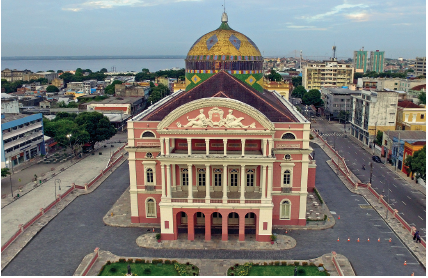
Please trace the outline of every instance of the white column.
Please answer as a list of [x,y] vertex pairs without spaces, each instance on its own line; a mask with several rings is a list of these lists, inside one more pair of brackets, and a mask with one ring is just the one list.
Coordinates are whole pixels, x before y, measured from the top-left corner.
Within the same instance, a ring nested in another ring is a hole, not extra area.
[[272,194],[273,180],[273,165],[269,165],[268,168],[268,176],[267,199],[270,200],[272,199],[271,192]]
[[192,154],[192,150],[191,139],[189,138],[187,139],[188,151],[188,156],[190,156]]
[[261,176],[262,180],[261,184],[262,198],[262,199],[266,199],[266,165],[262,165],[261,168]]
[[161,173],[162,189],[162,198],[166,197],[165,190],[165,171],[164,166],[166,165],[161,164]]
[[209,139],[205,139],[206,150],[206,154],[208,157],[209,153]]
[[171,165],[169,164],[166,165],[167,169],[167,198],[172,198],[171,189]]
[[266,151],[267,143],[267,139],[263,139],[262,142],[262,152],[264,157],[266,157]]
[[173,185],[175,192],[176,190],[176,185],[177,187],[176,178],[176,165],[174,164],[172,164],[172,187]]
[[223,191],[223,203],[227,203],[227,173],[228,175],[227,170],[227,165],[224,164],[223,167],[223,179],[222,183]]
[[245,165],[241,165],[241,173],[240,186],[241,192],[240,197],[241,203],[245,203]]
[[242,156],[245,156],[245,139],[241,139],[241,146],[242,152]]
[[206,188],[206,195],[205,200],[206,198],[206,203],[210,203],[210,186],[211,182],[210,175],[210,164],[205,164],[206,168],[205,184]]
[[164,154],[164,139],[166,138],[160,138],[161,153],[162,157]]
[[165,144],[166,142],[165,146],[166,150],[166,155],[169,155],[170,153],[170,140],[169,138],[165,138]]
[[227,156],[227,139],[223,139],[224,151],[224,156]]
[[193,185],[192,164],[188,164],[188,199],[193,199]]
[[274,142],[272,139],[269,139],[269,151],[268,156],[271,157],[272,155],[272,150]]

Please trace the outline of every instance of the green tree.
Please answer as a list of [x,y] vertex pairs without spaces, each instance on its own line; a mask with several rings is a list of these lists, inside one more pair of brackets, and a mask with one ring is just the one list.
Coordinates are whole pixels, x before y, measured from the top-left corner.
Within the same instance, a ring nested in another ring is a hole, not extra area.
[[306,90],[303,86],[299,85],[300,86],[295,87],[291,95],[292,97],[299,98],[303,98],[304,94],[308,92]]
[[377,131],[375,142],[375,144],[379,145],[377,146],[382,146],[382,144],[383,132],[381,131]]
[[364,74],[362,73],[354,73],[354,79],[362,78]]
[[318,108],[319,107],[323,106],[323,102],[321,98],[321,94],[319,90],[315,89],[311,89],[311,90],[304,94],[304,95],[302,99],[302,103],[306,105],[313,105]]
[[150,73],[149,69],[145,68],[143,68],[141,72],[146,74]]
[[59,92],[59,90],[56,86],[52,85],[50,85],[46,88],[46,92]]
[[341,110],[338,115],[339,121],[340,122],[344,122],[344,123],[349,121],[349,119],[350,113],[348,112],[349,111]]
[[114,95],[115,93],[115,85],[118,84],[122,84],[123,82],[119,80],[116,80],[111,83],[113,84],[108,85],[105,89],[105,93],[110,95]]
[[103,68],[100,70],[101,73],[105,73],[109,71],[105,68]]
[[74,76],[73,74],[69,72],[67,72],[63,73],[60,77],[59,75],[59,78],[63,79],[64,83],[65,84],[66,84],[73,81]]
[[10,169],[8,168],[1,168],[1,177],[8,177],[6,176],[12,174],[10,173]]
[[57,70],[57,73],[63,73],[63,70]]
[[416,178],[420,177],[421,178],[425,181],[426,181],[426,146],[424,146],[421,150],[417,151],[411,156],[406,157],[404,164],[405,166],[409,167],[409,171],[412,172],[412,176],[416,174]]
[[75,72],[75,76],[82,76],[83,74],[83,70],[81,68],[77,68]]
[[[69,147],[70,145],[74,145],[78,143],[84,143],[89,142],[90,136],[83,125],[80,125],[70,119],[61,119],[54,121],[44,121],[44,130],[46,135],[55,138],[55,141],[62,146]],[[66,135],[71,135],[71,138]]]
[[274,70],[272,70],[271,69],[270,74],[267,75],[267,78],[271,81],[282,81],[282,76]]
[[96,142],[100,142],[109,139],[116,134],[116,130],[112,124],[111,124],[109,119],[102,114],[97,112],[83,112],[78,115],[75,119],[75,121],[79,126],[83,126],[88,133],[90,137],[88,141],[93,146]]
[[292,83],[294,87],[301,86],[302,84],[302,77],[300,76],[296,76],[298,77],[293,77],[292,79]]
[[424,91],[422,92],[420,92],[418,96],[418,98],[421,104],[426,104],[426,92]]
[[158,91],[152,91],[149,96],[148,101],[152,104],[156,103],[157,102],[162,99],[161,93]]

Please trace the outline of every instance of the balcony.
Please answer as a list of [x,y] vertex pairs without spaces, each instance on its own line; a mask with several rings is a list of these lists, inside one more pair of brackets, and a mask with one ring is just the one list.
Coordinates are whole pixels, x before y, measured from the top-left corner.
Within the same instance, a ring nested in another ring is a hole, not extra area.
[[[192,154],[189,156],[193,158],[198,158],[204,159],[209,158],[224,158],[224,152],[222,151],[214,151],[210,150],[208,154],[209,155],[207,155],[205,150],[192,150]],[[162,157],[169,158],[185,158],[189,157],[188,152],[187,150],[176,150],[174,149],[169,155],[165,155]],[[267,158],[269,157],[264,157],[261,151],[250,151],[246,150],[245,153],[244,158],[255,158],[259,159],[263,158]],[[242,159],[242,152],[240,151],[231,151],[227,150],[226,154],[228,159]]]
[[43,133],[42,131],[37,131],[39,132],[35,132],[29,136],[25,136],[20,138],[16,140],[14,140],[5,144],[4,145],[4,149],[6,150],[10,148],[21,144],[27,141],[33,140],[36,141],[34,139],[44,134]]
[[[260,201],[261,199],[261,193],[259,192],[245,192],[244,194],[246,201]],[[187,200],[188,195],[188,191],[186,190],[179,190],[181,191],[172,192],[172,199],[185,199]],[[240,192],[227,192],[227,195],[228,203],[232,203],[236,201],[239,203],[240,196]],[[219,191],[215,192],[210,192],[210,197],[211,201],[217,201],[218,199],[219,203],[221,203],[223,196],[223,192]],[[206,192],[204,191],[194,191],[193,194],[194,204],[196,199],[200,199],[204,204],[205,202]]]
[[15,129],[17,130],[12,130],[9,132],[7,132],[3,131],[3,140],[6,140],[13,137],[23,133],[25,133],[34,129],[42,127],[42,123],[40,122],[36,122],[36,123],[25,126],[21,128]]

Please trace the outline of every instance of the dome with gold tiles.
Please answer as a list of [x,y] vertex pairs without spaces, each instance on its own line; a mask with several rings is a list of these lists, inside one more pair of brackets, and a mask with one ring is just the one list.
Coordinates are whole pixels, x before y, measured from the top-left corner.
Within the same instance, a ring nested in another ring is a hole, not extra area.
[[221,70],[225,71],[258,90],[262,90],[263,80],[263,58],[256,44],[247,36],[232,29],[228,24],[228,18],[226,13],[223,13],[220,27],[219,28],[200,37],[192,46],[185,59],[186,65],[186,90],[191,89],[211,76]]

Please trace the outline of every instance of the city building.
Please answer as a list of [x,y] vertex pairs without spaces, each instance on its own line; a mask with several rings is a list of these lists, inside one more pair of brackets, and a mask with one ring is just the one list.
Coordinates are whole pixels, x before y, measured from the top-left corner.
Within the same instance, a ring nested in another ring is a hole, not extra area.
[[407,97],[407,99],[409,99],[413,101],[415,103],[419,104],[420,100],[418,99],[419,95],[423,92],[426,93],[426,84],[421,84],[423,85],[419,85],[415,86],[408,90]]
[[125,97],[142,97],[146,99],[148,99],[150,91],[150,87],[149,86],[141,87],[143,86],[138,86],[122,84],[115,84],[115,94],[116,96]]
[[68,83],[67,84],[67,91],[83,92],[84,90],[84,83],[82,82],[70,82]]
[[370,56],[369,71],[374,71],[378,73],[380,73],[384,72],[385,59],[385,51],[381,51],[377,50],[375,51],[371,51]]
[[1,79],[4,79],[9,82],[15,82],[13,81],[23,80],[23,75],[32,72],[29,70],[16,70],[18,69],[11,70],[7,68],[1,71]]
[[308,63],[306,66],[303,66],[302,84],[305,88],[308,91],[312,89],[316,89],[320,90],[322,86],[323,87],[337,87],[348,86],[353,83],[354,73],[354,69],[351,64],[340,63],[333,60],[329,61]]
[[25,115],[23,114],[1,114],[1,127],[2,131],[1,138],[1,167],[11,168],[37,156],[45,154],[45,150],[42,114]]
[[173,83],[171,92],[174,93],[179,91],[182,90],[184,91],[186,88],[186,83],[183,81],[178,81],[174,83]]
[[382,145],[382,156],[385,156],[387,160],[399,170],[402,170],[403,164],[404,148],[405,142],[414,143],[420,141],[426,141],[426,131],[415,131],[405,130],[397,131],[391,130],[383,132]]
[[426,57],[416,57],[415,65],[414,70],[416,76],[420,76],[421,75],[426,76]]
[[[291,103],[276,92],[270,92],[254,85],[258,79],[251,74],[244,79],[228,69],[229,65],[221,64],[217,71],[203,80],[193,69],[186,68],[187,78],[192,84],[195,76],[197,85],[171,94],[128,121],[128,144],[130,179],[131,221],[135,223],[160,223],[162,240],[176,240],[185,227],[189,241],[195,239],[195,227],[205,229],[205,240],[211,240],[211,235],[220,230],[222,239],[228,241],[229,228],[238,230],[240,242],[245,240],[246,228],[254,229],[256,241],[270,241],[273,226],[293,225],[306,226],[306,213],[307,193],[314,190],[316,165],[311,155],[313,150],[309,145],[310,124]],[[197,51],[192,47],[186,59],[187,65],[193,67],[197,64],[190,56],[203,57],[208,64],[219,60],[208,60],[205,55],[211,55],[210,49],[216,49],[217,58],[231,59],[226,57],[232,47],[238,50],[243,60],[252,61],[251,55],[258,50],[248,37],[236,32],[229,27],[226,16],[224,12],[220,28],[201,37],[194,45],[199,47]],[[253,61],[264,61],[260,55]],[[237,63],[247,67],[252,63]]]
[[79,108],[86,105],[87,111],[96,111],[102,113],[109,113],[121,111],[125,114],[130,115],[135,115],[141,112],[146,104],[143,97],[119,97],[121,98],[112,97],[99,101],[95,101],[89,102],[79,106]]
[[420,85],[426,84],[426,79],[412,79],[390,78],[376,78],[362,77],[362,85],[359,87],[365,90],[371,90],[382,91],[386,89],[397,91],[402,91],[407,93],[414,87]]
[[425,145],[426,147],[426,141],[417,141],[413,143],[406,142],[404,143],[403,160],[403,164],[402,171],[409,176],[414,174],[410,171],[409,172],[408,166],[404,165],[404,163],[407,157],[409,156],[413,156],[413,154],[417,151],[421,150]]
[[355,91],[345,88],[322,87],[320,93],[321,91],[321,97],[324,103],[324,115],[330,119],[328,120],[334,119],[336,120],[340,118],[344,119],[346,114],[349,121],[352,109],[352,100],[351,95],[357,95],[355,96],[361,95],[361,91]]
[[368,55],[368,51],[364,51],[364,48],[363,48],[358,51],[354,51],[353,62],[353,66],[355,70],[355,72],[359,72],[364,73],[368,70],[369,65],[368,60],[369,56]]
[[54,87],[55,86],[60,89],[61,88],[64,86],[64,82],[63,79],[58,78],[54,78],[51,83]]
[[288,100],[289,99],[290,91],[290,82],[286,81],[279,81],[281,82],[271,81],[265,80],[263,84],[263,88],[266,90],[273,92],[274,91],[278,93],[286,99]]
[[366,145],[372,146],[373,141],[378,131],[395,130],[398,98],[398,93],[394,91],[368,91],[362,90],[360,95],[352,95],[351,131],[351,135],[355,137]]
[[396,130],[421,130],[426,131],[426,108],[413,103],[413,102],[406,100],[398,101],[397,112]]
[[17,99],[12,97],[8,97],[10,98],[2,98],[1,101],[1,114],[19,114],[19,103]]

